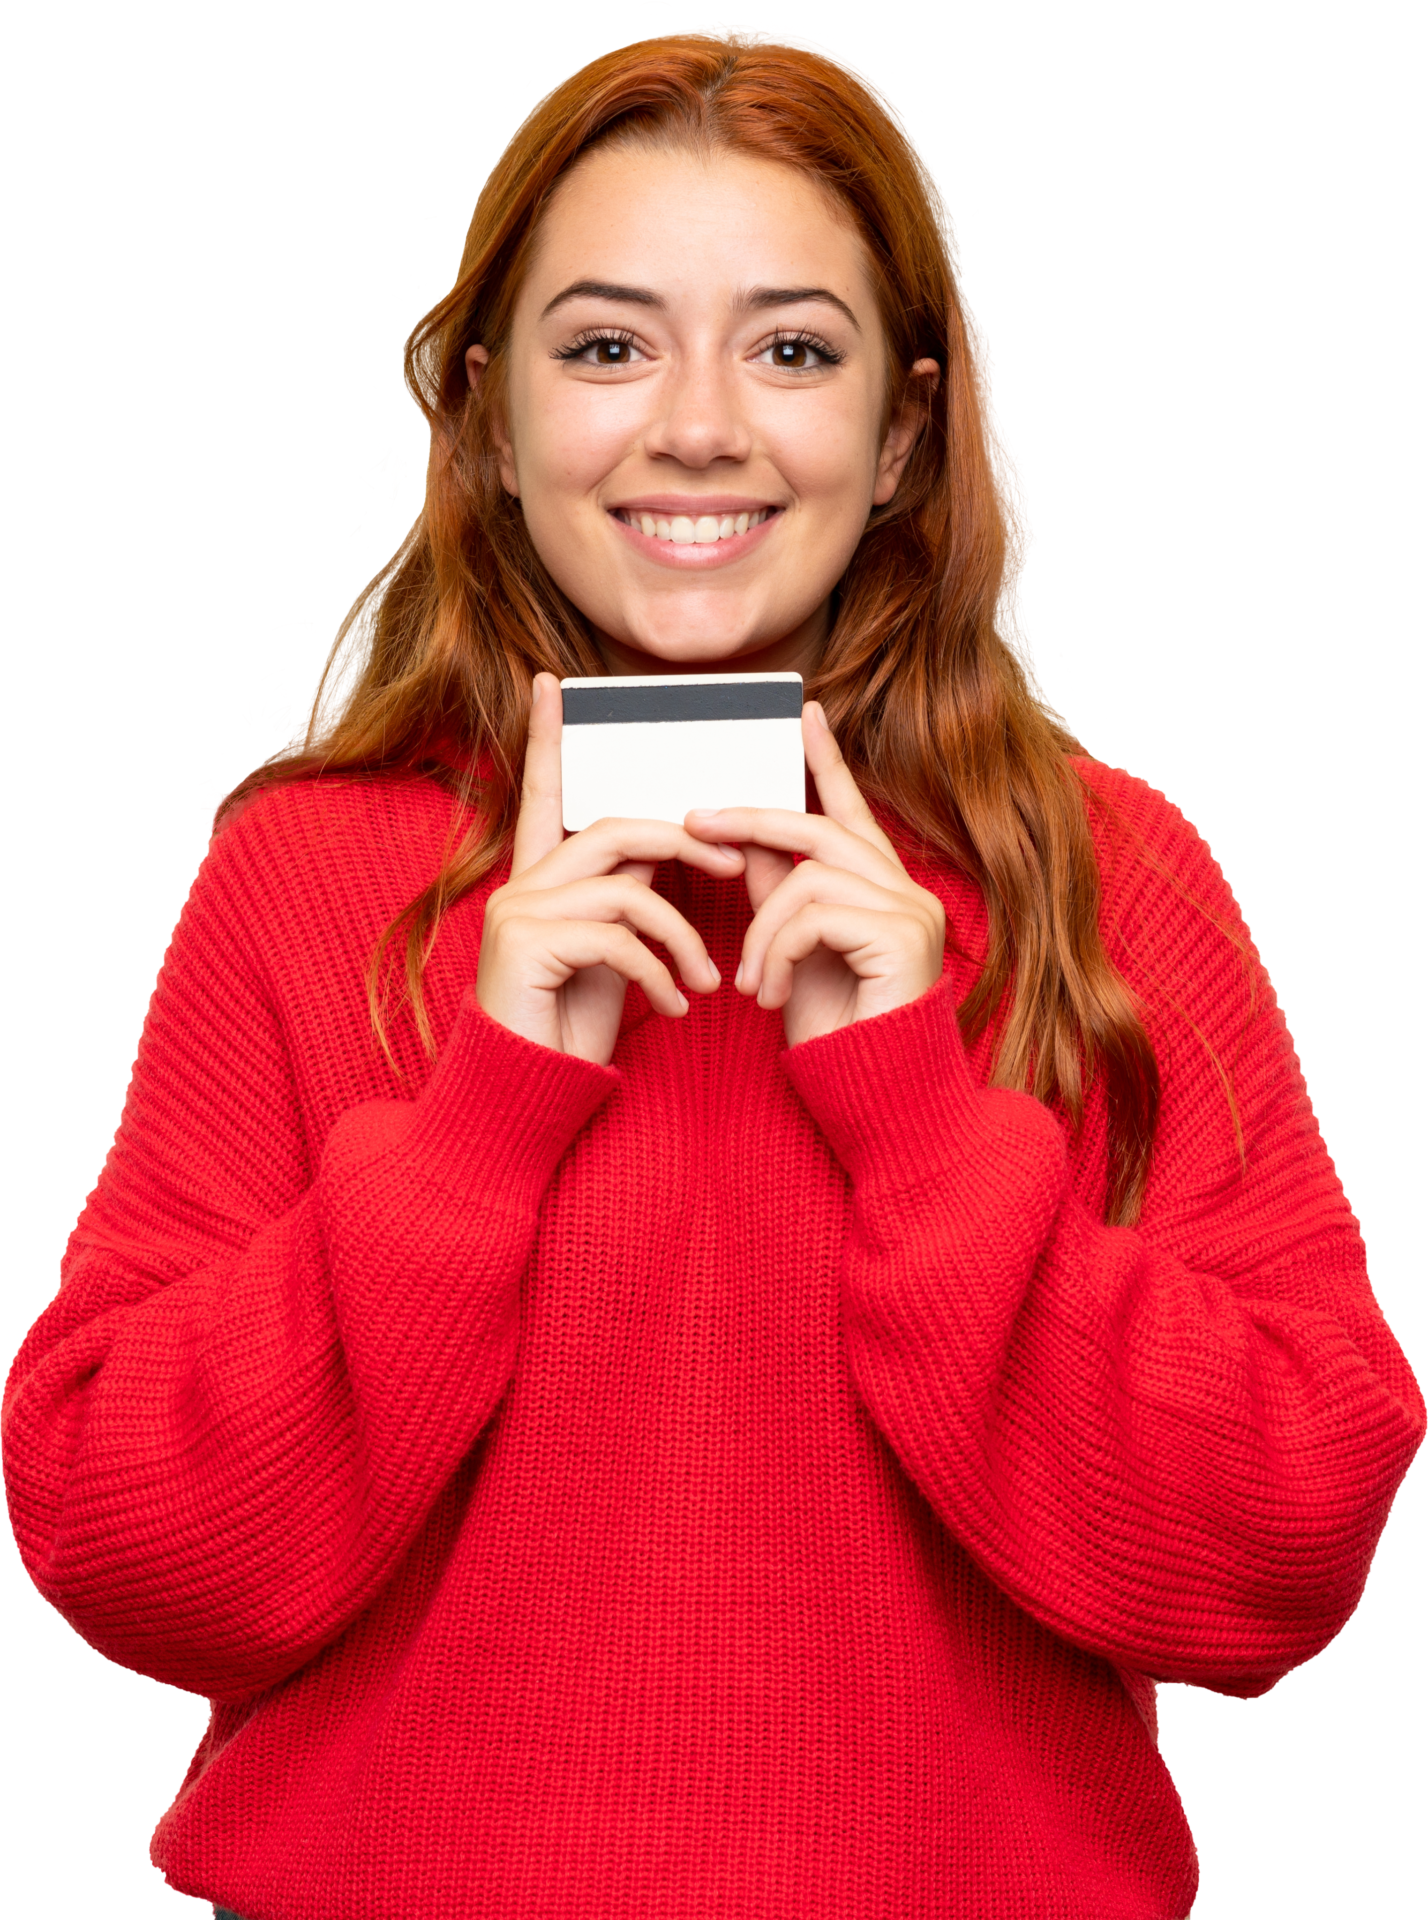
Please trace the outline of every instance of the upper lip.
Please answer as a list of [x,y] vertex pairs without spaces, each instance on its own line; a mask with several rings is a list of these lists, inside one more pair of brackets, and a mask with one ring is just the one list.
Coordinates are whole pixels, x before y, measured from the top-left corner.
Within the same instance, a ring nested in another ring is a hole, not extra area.
[[657,514],[664,516],[684,516],[695,518],[705,515],[726,515],[775,509],[776,504],[765,499],[722,494],[683,496],[671,494],[653,494],[610,504],[609,511]]

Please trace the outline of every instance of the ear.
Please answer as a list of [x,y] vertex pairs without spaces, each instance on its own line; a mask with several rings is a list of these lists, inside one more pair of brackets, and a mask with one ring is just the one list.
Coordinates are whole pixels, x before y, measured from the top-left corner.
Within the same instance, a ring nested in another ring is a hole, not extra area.
[[873,505],[881,506],[892,499],[940,381],[940,370],[935,359],[923,358],[913,363],[903,398],[895,412],[880,452],[872,497]]
[[[508,492],[515,497],[519,496],[513,450],[504,420],[499,414],[493,414],[491,422],[499,459],[501,482]],[[484,370],[489,363],[490,355],[487,347],[477,344],[466,349],[465,364],[469,384],[473,392],[479,389]]]

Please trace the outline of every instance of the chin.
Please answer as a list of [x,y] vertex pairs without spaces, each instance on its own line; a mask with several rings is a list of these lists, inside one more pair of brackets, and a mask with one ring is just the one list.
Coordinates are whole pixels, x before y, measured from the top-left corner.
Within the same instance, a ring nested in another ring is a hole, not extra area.
[[760,635],[742,630],[727,632],[661,630],[650,633],[631,632],[621,643],[628,649],[649,655],[654,660],[674,668],[681,666],[695,667],[734,660],[746,653],[758,651],[771,643]]

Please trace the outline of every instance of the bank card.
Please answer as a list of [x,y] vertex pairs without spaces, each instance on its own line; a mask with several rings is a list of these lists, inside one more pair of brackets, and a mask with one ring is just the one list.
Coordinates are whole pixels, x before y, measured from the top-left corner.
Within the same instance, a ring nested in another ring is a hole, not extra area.
[[747,673],[563,679],[562,798],[564,827],[575,832],[604,817],[652,818],[680,822],[690,809],[750,806],[805,811],[805,769],[801,730],[803,683],[798,673]]

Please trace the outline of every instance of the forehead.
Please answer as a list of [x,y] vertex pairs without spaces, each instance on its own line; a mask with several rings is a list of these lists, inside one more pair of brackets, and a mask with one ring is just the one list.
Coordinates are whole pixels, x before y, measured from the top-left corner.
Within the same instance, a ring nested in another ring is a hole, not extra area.
[[601,146],[585,155],[563,178],[544,211],[517,311],[537,314],[556,290],[578,280],[648,287],[670,300],[723,299],[751,286],[823,286],[838,294],[860,316],[876,324],[876,301],[868,252],[846,208],[820,181],[791,166],[721,149],[702,151],[643,144]]

